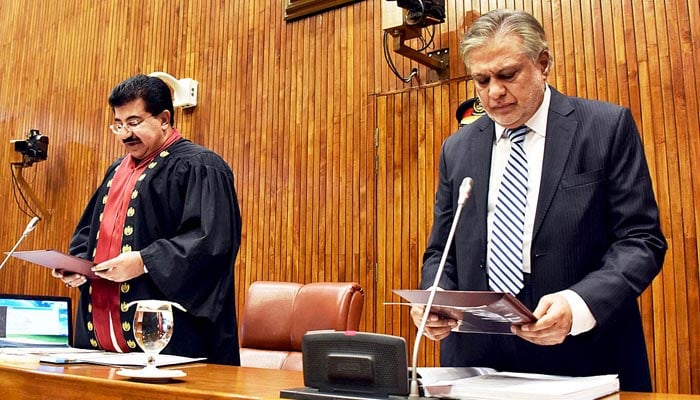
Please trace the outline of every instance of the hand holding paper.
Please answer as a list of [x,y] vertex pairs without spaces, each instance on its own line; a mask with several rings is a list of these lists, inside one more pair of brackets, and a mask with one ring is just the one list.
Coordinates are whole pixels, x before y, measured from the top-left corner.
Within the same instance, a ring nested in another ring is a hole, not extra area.
[[[425,327],[424,335],[431,340],[440,341],[449,335],[453,329],[457,327],[458,323],[458,320],[452,318],[441,316],[433,312],[431,312],[427,320]],[[425,306],[419,305],[411,306],[411,317],[417,326],[421,323],[425,309]]]
[[514,333],[520,337],[526,340],[539,345],[554,345],[562,343],[571,330],[572,322],[572,311],[570,306],[566,299],[560,294],[555,294],[543,296],[534,312],[534,314],[540,318],[534,323],[513,327]]
[[117,282],[123,282],[141,275],[144,273],[144,264],[138,251],[129,251],[131,252],[120,253],[117,257],[103,262],[94,266],[92,269],[98,277]]
[[81,274],[88,278],[96,278],[97,276],[91,269],[95,263],[81,258],[66,254],[56,250],[35,250],[33,251],[23,251],[12,253],[13,257],[34,263],[34,264],[64,272],[66,271]]
[[[445,318],[456,320],[458,324],[452,330],[458,332],[472,332],[506,334],[512,334],[511,325],[521,325],[536,322],[536,316],[516,298],[508,293],[484,291],[452,291],[446,290],[436,292],[435,298],[431,312]],[[426,304],[429,291],[425,290],[394,290],[394,292],[410,303],[400,303],[414,306]]]

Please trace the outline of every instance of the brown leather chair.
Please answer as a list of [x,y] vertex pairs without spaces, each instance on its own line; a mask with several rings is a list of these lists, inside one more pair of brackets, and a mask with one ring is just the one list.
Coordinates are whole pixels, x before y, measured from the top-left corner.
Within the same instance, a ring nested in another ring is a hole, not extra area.
[[301,341],[304,334],[312,330],[358,330],[364,302],[364,293],[359,284],[353,282],[345,283],[332,282],[303,284],[287,282],[256,281],[249,287],[243,309],[240,327],[240,353],[242,366],[302,371]]

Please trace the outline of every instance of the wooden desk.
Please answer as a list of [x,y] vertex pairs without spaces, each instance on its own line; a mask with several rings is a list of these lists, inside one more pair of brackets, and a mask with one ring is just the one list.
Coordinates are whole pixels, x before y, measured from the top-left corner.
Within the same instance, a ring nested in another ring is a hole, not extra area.
[[[7,400],[41,399],[70,400],[82,399],[87,400],[119,399],[130,400],[144,399],[155,400],[216,399],[242,399],[279,398],[279,391],[286,388],[303,387],[303,377],[300,372],[236,367],[198,363],[176,367],[188,373],[186,377],[166,383],[155,384],[135,382],[115,374],[121,368],[83,364],[79,364],[67,366],[41,365],[35,370],[0,366],[0,399]],[[134,394],[139,392],[144,393],[140,396]]]
[[[304,386],[301,372],[214,365],[198,363],[175,368],[185,371],[188,375],[184,378],[167,383],[156,384],[133,382],[116,374],[117,368],[84,364],[65,366],[41,365],[35,369],[23,369],[4,366],[0,365],[0,400],[21,400],[30,399],[73,400],[77,399],[92,400],[120,399],[127,400],[143,399],[156,400],[222,399],[246,399],[279,398],[279,390]],[[619,393],[605,398],[605,400],[700,400],[699,395],[650,394],[644,393]]]

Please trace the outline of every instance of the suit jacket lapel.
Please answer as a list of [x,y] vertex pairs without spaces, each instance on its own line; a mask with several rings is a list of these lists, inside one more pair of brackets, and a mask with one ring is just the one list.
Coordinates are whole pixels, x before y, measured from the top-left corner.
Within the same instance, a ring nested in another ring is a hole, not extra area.
[[566,97],[551,87],[552,93],[549,110],[540,188],[533,230],[533,242],[537,235],[551,204],[552,200],[561,180],[572,145],[578,123],[575,119],[570,116],[575,110]]

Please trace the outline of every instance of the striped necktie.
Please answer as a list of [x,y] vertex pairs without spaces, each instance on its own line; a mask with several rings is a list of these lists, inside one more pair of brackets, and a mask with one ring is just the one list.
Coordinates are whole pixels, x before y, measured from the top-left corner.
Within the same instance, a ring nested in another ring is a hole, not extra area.
[[492,290],[500,292],[507,292],[517,295],[523,287],[523,243],[525,210],[527,194],[528,176],[528,170],[527,161],[523,147],[524,137],[530,129],[524,125],[514,129],[506,129],[505,133],[511,141],[511,147],[509,156],[501,182],[496,203],[490,244],[489,273],[489,285]]

